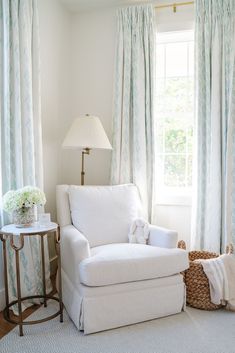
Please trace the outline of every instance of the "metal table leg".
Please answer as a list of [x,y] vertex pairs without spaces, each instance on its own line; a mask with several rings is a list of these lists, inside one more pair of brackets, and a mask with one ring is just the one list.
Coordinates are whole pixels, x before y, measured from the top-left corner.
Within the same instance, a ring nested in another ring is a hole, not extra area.
[[8,270],[7,261],[6,244],[6,238],[1,234],[0,236],[3,243],[3,252],[4,270],[4,276],[5,294],[5,299],[7,311],[7,315],[9,316],[9,307],[8,309],[9,304],[9,300],[8,283]]
[[23,235],[20,235],[20,239],[21,243],[19,247],[17,247],[14,243],[13,235],[11,235],[10,238],[10,243],[15,252],[16,277],[17,285],[17,297],[19,316],[19,335],[22,336],[23,336],[23,321],[22,310],[21,291],[20,272],[19,253],[19,251],[23,248],[24,244],[24,239]]
[[44,245],[44,237],[45,236],[41,235],[41,253],[42,269],[42,279],[43,289],[44,303],[44,307],[47,307],[46,290],[46,286],[45,269],[45,262]]
[[56,232],[56,250],[57,254],[58,268],[58,286],[60,310],[60,322],[63,322],[63,311],[62,294],[62,288],[61,271],[61,262],[60,245],[60,229],[59,226]]

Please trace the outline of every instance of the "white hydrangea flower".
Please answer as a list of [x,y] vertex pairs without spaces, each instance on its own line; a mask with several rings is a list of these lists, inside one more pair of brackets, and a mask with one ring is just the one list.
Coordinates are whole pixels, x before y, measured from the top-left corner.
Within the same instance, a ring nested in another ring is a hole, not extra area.
[[30,186],[26,186],[22,188],[17,190],[11,190],[6,193],[3,197],[3,208],[6,212],[10,213],[14,211],[24,207],[28,208],[33,206],[36,205],[44,205],[46,202],[46,198],[44,192],[39,189],[40,188]]

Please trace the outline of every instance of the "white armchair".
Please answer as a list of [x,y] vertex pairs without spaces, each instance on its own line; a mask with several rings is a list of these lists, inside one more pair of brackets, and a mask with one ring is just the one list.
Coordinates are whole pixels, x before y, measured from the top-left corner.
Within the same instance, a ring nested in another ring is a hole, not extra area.
[[61,185],[57,186],[57,216],[61,229],[62,282],[63,286],[63,300],[66,310],[77,327],[86,334],[152,319],[180,312],[184,306],[185,300],[185,293],[183,280],[180,272],[188,268],[188,260],[187,253],[183,250],[176,248],[177,238],[177,232],[150,225],[149,245],[128,243],[128,232],[132,221],[141,216],[141,205],[138,190],[133,184],[114,186],[75,186]]
[[150,232],[148,245],[155,246],[165,248],[176,248],[178,239],[178,235],[176,231],[171,230],[153,225],[150,225]]

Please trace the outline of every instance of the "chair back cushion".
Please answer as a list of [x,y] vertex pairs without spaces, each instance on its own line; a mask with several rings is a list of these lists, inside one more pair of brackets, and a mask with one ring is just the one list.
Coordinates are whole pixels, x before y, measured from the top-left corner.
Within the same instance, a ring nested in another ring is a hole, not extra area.
[[142,209],[138,190],[136,186],[132,184],[125,184],[127,185],[103,186],[70,186],[68,190],[71,214],[73,224],[88,240],[91,247],[114,243],[124,243],[128,242],[128,234],[131,223],[137,218],[142,216]]

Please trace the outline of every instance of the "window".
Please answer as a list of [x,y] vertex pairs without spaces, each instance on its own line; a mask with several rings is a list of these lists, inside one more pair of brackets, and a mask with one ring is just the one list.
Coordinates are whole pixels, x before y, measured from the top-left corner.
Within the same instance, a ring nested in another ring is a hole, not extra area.
[[157,34],[157,40],[156,95],[156,153],[157,159],[156,163],[157,193],[157,203],[184,203],[189,201],[191,193],[192,179],[193,124],[194,110],[194,50],[193,31],[183,31],[181,32],[172,32]]

